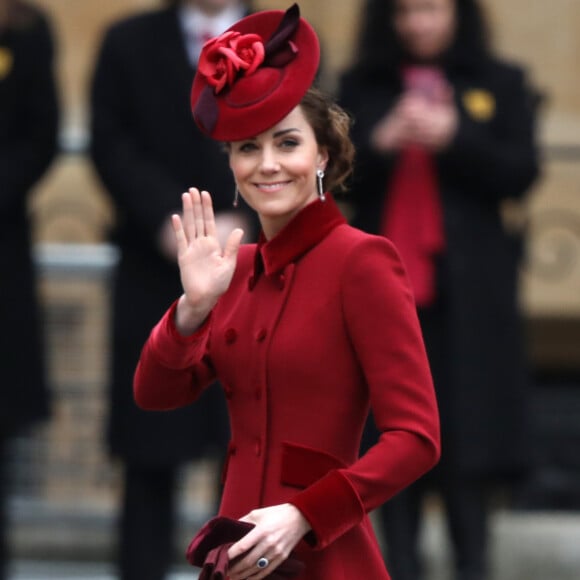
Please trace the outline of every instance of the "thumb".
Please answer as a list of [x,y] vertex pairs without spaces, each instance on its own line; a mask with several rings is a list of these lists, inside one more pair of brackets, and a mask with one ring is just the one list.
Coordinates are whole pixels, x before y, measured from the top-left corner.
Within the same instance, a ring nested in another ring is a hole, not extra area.
[[230,260],[236,260],[244,233],[244,231],[240,228],[235,228],[230,234],[226,242],[224,250],[224,258]]
[[447,84],[442,86],[440,90],[439,99],[440,102],[447,105],[450,105],[454,103],[454,99],[455,93],[454,89],[451,85]]

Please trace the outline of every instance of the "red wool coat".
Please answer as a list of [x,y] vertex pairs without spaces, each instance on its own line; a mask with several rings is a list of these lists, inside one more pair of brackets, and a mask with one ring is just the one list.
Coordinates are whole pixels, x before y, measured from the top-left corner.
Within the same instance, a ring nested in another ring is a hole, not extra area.
[[[289,502],[299,508],[313,528],[296,550],[307,566],[299,580],[389,579],[367,514],[430,469],[439,458],[439,423],[435,396],[412,296],[399,257],[388,240],[366,234],[347,225],[332,199],[311,203],[275,238],[264,244],[241,247],[233,281],[202,328],[190,337],[179,336],[173,323],[174,305],[153,330],[136,369],[134,389],[137,403],[146,409],[170,409],[193,403],[206,385],[217,377],[223,385],[229,404],[232,438],[229,449],[220,514],[238,518],[255,508]],[[381,434],[378,443],[359,459],[359,441],[370,406]]]

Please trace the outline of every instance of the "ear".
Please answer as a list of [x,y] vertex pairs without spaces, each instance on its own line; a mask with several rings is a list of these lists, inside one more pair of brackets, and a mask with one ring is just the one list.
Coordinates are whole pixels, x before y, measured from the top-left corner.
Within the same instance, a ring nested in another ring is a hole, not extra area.
[[326,169],[329,159],[328,150],[324,147],[323,149],[319,147],[319,151],[317,157],[317,169],[327,170]]

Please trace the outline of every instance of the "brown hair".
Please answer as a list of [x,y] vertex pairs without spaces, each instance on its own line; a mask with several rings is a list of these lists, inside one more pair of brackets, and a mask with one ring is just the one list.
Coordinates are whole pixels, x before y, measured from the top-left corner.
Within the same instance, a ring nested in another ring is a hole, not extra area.
[[313,129],[318,145],[326,149],[329,157],[324,179],[325,189],[329,191],[342,191],[346,189],[345,182],[352,172],[355,153],[355,149],[349,134],[352,121],[348,114],[327,95],[318,89],[310,88],[302,99],[300,106],[306,118]]

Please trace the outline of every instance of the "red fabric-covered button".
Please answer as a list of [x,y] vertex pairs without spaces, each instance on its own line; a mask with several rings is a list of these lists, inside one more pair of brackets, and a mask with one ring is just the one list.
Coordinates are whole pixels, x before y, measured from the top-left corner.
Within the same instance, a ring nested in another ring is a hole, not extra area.
[[267,335],[267,331],[265,328],[261,328],[256,334],[256,339],[258,342],[262,342],[266,337]]
[[237,331],[233,328],[228,328],[225,333],[225,340],[227,344],[231,344],[235,342],[237,338]]

